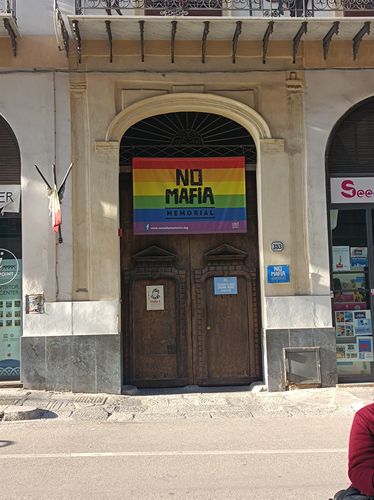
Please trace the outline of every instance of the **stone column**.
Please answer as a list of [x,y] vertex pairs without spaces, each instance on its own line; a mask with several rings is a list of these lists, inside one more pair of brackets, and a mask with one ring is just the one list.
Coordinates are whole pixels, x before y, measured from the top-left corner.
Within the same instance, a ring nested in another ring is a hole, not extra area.
[[120,143],[116,141],[95,141],[95,153],[91,162],[91,242],[92,246],[91,253],[91,263],[92,267],[91,284],[92,299],[97,300],[120,300],[120,242],[118,234],[118,229],[120,225],[119,216],[119,149]]
[[[258,154],[258,169],[257,173],[258,195],[259,239],[260,261],[260,272],[262,276],[264,296],[281,295],[293,295],[293,272],[291,259],[290,230],[289,183],[289,172],[288,157],[284,150],[285,146],[284,139],[261,139]],[[277,265],[279,264],[289,264],[291,271],[291,283],[282,285],[267,284],[265,274],[267,265]],[[272,253],[271,248],[272,241],[280,241],[284,243],[284,251],[277,253]]]
[[306,187],[305,139],[303,106],[304,96],[304,85],[295,72],[291,72],[290,77],[286,82],[288,105],[288,129],[287,148],[289,156],[290,182],[291,249],[294,279],[295,293],[299,295],[306,295],[310,294],[309,265],[307,235],[308,228],[306,206],[307,202]]
[[87,87],[85,75],[71,75],[70,81],[71,115],[72,147],[72,155],[73,169],[72,173],[73,223],[73,300],[89,300],[90,296],[90,239],[91,235],[90,218],[90,173],[89,166],[87,104]]

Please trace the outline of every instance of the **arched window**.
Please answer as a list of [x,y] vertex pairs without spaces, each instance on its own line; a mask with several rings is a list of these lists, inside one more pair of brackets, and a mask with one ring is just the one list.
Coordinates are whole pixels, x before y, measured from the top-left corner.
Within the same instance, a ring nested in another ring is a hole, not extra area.
[[336,345],[338,374],[341,381],[372,381],[374,377],[373,326],[374,300],[373,294],[374,284],[374,98],[369,98],[350,109],[337,123],[331,135],[327,151],[327,182],[329,198],[329,206],[331,285],[333,300],[334,321],[336,332]]

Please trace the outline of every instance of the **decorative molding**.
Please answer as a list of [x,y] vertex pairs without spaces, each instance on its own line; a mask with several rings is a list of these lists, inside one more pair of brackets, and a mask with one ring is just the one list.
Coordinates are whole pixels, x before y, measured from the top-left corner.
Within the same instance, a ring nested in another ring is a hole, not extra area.
[[118,154],[120,145],[120,143],[116,141],[95,141],[95,152],[98,153],[114,153]]
[[168,263],[170,264],[175,262],[176,258],[176,254],[167,250],[162,248],[155,245],[153,245],[133,255],[132,258],[138,263],[146,263],[150,264],[161,263]]
[[70,92],[73,93],[81,93],[86,92],[87,88],[87,84],[86,80],[80,79],[81,80],[76,79],[70,81]]
[[271,132],[268,125],[262,116],[253,109],[246,105],[233,99],[212,94],[206,93],[202,94],[198,93],[176,93],[152,97],[135,103],[129,106],[118,114],[109,125],[106,136],[106,141],[120,141],[126,131],[134,124],[146,118],[157,115],[173,112],[195,111],[219,114],[238,123],[248,130],[258,147],[261,140],[266,139],[271,139]]
[[289,79],[287,80],[286,81],[286,88],[288,92],[293,93],[304,93],[304,83],[302,80],[296,79]]
[[244,261],[248,256],[247,252],[245,252],[226,243],[225,243],[208,251],[204,253],[204,259],[210,263],[216,262],[220,262],[225,261],[225,262],[232,261]]
[[283,139],[262,139],[260,142],[261,150],[270,153],[280,153],[285,151],[285,140]]

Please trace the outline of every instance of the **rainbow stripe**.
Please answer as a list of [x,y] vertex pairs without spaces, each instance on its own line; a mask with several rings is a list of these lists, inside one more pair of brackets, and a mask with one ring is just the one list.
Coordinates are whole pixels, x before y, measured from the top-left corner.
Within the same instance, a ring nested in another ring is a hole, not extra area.
[[245,157],[222,158],[133,158],[133,195],[134,217],[134,234],[159,234],[242,233],[246,231]]

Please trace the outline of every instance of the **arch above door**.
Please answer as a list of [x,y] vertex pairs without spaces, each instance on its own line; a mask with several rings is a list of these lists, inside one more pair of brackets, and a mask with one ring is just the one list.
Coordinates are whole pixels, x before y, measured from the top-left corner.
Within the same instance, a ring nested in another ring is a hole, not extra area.
[[235,121],[247,129],[249,133],[253,138],[258,149],[259,147],[259,141],[263,139],[272,139],[270,128],[261,115],[247,105],[232,99],[212,94],[186,93],[180,93],[157,96],[145,99],[131,105],[116,115],[108,127],[105,139],[108,142],[120,142],[122,137],[129,128],[136,123],[144,119],[155,115],[164,114],[170,112],[193,111],[198,111],[218,114]]

